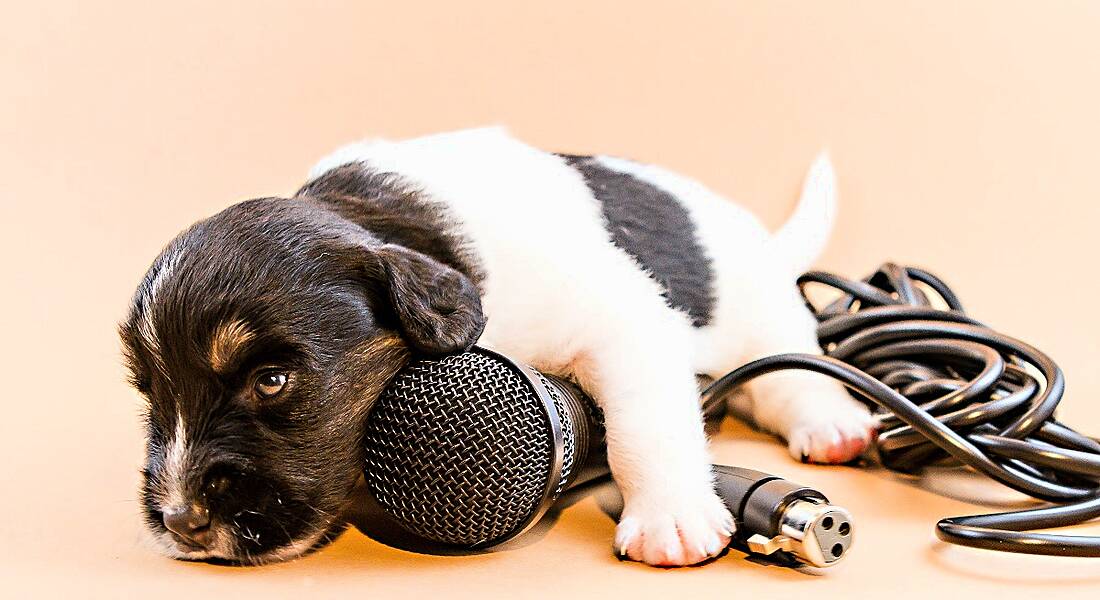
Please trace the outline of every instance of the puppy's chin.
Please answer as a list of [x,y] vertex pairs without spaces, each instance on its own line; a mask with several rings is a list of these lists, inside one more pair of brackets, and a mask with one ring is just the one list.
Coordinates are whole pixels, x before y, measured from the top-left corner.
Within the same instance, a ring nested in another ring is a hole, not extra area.
[[183,561],[202,562],[235,566],[257,566],[291,560],[307,555],[329,544],[346,528],[346,524],[338,521],[325,523],[318,527],[310,534],[285,545],[258,553],[249,552],[225,527],[217,530],[209,547],[205,549],[195,550],[182,545],[167,531],[149,531],[152,543],[158,552],[170,558]]

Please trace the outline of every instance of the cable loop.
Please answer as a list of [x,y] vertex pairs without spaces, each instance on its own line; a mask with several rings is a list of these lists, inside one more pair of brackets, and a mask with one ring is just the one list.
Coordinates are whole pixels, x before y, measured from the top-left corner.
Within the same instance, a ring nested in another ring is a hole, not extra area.
[[[1053,415],[1065,389],[1064,375],[1056,363],[1038,348],[995,331],[966,315],[958,298],[940,278],[924,270],[887,263],[859,282],[821,271],[810,271],[796,280],[804,300],[818,320],[818,338],[826,356],[803,354],[777,355],[749,363],[719,379],[703,392],[704,410],[709,416],[721,412],[726,394],[754,377],[784,369],[810,370],[836,378],[874,410],[879,433],[872,449],[884,467],[913,474],[930,465],[955,464],[966,465],[1013,489],[1053,504],[1030,510],[942,519],[937,526],[937,536],[948,542],[980,548],[1026,553],[1072,556],[1100,556],[1100,537],[1025,533],[1029,530],[1078,524],[1100,516],[1100,443],[1056,421]],[[825,285],[841,293],[840,297],[822,308],[813,305],[806,290],[812,285]]]

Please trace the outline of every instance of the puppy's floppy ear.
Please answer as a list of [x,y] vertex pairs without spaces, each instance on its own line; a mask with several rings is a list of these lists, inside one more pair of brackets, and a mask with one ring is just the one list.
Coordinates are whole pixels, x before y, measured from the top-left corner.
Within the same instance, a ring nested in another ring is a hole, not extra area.
[[471,347],[483,332],[486,320],[482,310],[479,291],[468,277],[426,255],[397,245],[386,244],[368,250],[370,258],[366,267],[368,275],[380,285],[400,325],[405,339],[416,350],[429,355],[437,355],[463,351]]

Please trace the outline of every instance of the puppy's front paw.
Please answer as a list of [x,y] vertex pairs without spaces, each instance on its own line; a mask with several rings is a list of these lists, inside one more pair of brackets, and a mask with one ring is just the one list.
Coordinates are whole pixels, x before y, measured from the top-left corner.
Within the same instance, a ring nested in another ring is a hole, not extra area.
[[839,464],[851,461],[861,455],[871,442],[875,432],[873,420],[867,408],[846,396],[832,401],[808,403],[797,417],[787,436],[790,454],[795,458],[804,462],[831,464]]
[[615,548],[619,555],[655,566],[685,566],[699,563],[717,555],[728,545],[734,529],[734,521],[728,510],[712,490],[705,490],[694,494],[684,494],[662,499],[635,497],[627,502],[616,531]]

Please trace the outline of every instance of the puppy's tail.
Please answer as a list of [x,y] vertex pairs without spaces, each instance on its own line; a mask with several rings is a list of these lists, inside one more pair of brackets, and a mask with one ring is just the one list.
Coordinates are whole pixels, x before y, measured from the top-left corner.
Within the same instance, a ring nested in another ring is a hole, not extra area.
[[770,249],[796,274],[800,274],[810,268],[824,250],[832,230],[837,206],[836,179],[832,164],[826,152],[822,152],[814,161],[805,178],[800,199],[793,213],[771,238]]

